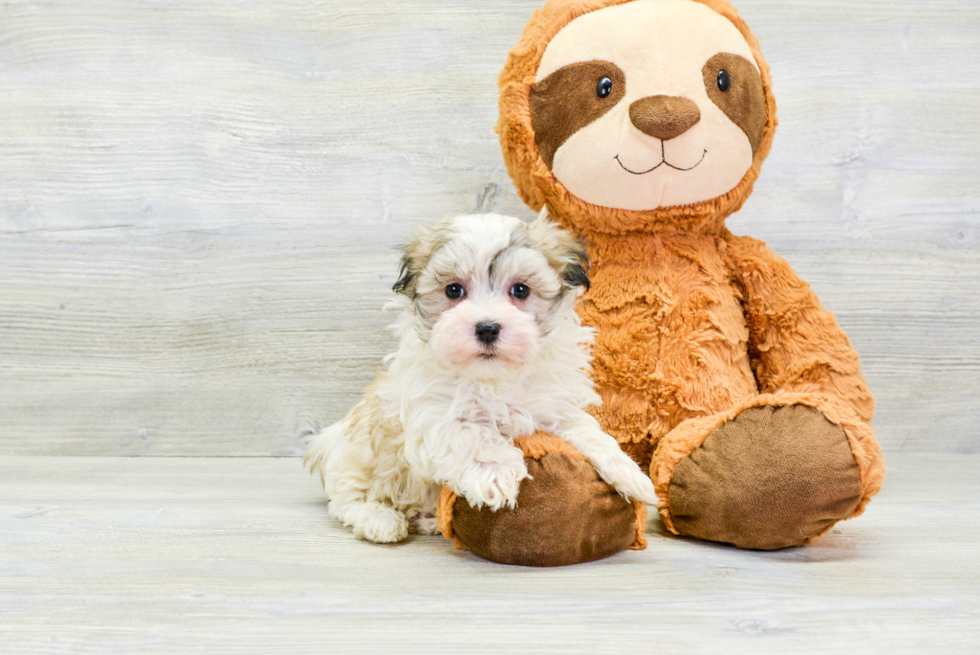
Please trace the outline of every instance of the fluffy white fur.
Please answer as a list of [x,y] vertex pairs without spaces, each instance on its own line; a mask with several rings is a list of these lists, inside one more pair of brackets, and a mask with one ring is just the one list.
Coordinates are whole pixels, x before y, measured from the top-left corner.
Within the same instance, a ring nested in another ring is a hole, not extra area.
[[[583,264],[580,245],[544,219],[528,224],[511,217],[485,215],[454,218],[426,229],[406,251],[399,297],[390,305],[400,312],[393,327],[401,341],[363,400],[340,422],[321,432],[310,446],[305,461],[321,475],[329,500],[329,512],[361,538],[380,543],[399,542],[410,532],[435,534],[435,507],[441,485],[446,485],[473,505],[495,509],[517,506],[520,482],[528,475],[523,455],[512,439],[541,429],[560,436],[583,452],[605,480],[626,497],[653,503],[656,499],[652,482],[583,408],[600,402],[589,377],[591,330],[582,326],[573,308],[587,280],[566,274],[567,267]],[[492,321],[500,326],[500,338],[489,347],[476,338],[475,325]],[[446,287],[452,283],[466,288],[463,299],[447,298]],[[531,296],[522,301],[511,293],[516,283],[528,286]]]

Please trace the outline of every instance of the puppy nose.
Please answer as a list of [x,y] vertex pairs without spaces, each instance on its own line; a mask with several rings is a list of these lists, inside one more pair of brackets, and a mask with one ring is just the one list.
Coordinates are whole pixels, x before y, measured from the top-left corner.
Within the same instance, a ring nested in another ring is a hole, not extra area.
[[644,98],[635,102],[630,105],[630,117],[633,125],[643,133],[665,141],[678,137],[700,121],[700,112],[697,105],[691,100],[684,98],[659,95]]
[[479,340],[486,345],[490,345],[498,338],[501,328],[499,324],[484,322],[476,325],[476,335]]

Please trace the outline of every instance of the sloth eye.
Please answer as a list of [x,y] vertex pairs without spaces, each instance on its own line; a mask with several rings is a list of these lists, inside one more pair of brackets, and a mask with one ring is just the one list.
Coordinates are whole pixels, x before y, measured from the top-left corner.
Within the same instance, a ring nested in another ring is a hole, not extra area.
[[598,82],[596,88],[596,93],[599,98],[607,98],[611,94],[613,86],[612,80],[608,77],[604,76]]
[[454,300],[462,298],[465,294],[465,290],[463,286],[457,283],[453,283],[446,287],[445,292],[447,297]]
[[512,286],[510,292],[511,296],[519,300],[524,300],[528,298],[530,294],[530,289],[525,284],[521,283],[517,283]]
[[725,70],[721,70],[718,74],[717,80],[717,84],[720,91],[724,92],[728,91],[731,85],[731,81],[730,74]]

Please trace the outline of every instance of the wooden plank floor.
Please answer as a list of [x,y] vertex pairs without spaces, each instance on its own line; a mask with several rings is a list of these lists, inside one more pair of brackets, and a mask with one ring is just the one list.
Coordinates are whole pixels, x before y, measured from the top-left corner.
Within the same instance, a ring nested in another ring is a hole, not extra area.
[[572,653],[978,653],[980,648],[980,455],[892,455],[886,489],[862,518],[842,525],[809,547],[773,553],[750,552],[670,537],[651,519],[649,548],[592,564],[549,571],[494,565],[456,551],[442,538],[416,537],[401,545],[382,547],[359,542],[326,517],[323,495],[296,459],[0,457],[0,653],[496,653],[501,652]]

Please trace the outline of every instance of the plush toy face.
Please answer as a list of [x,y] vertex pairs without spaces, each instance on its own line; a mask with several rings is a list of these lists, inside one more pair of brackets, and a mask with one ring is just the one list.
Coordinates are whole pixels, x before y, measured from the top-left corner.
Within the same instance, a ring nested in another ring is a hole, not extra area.
[[749,44],[732,22],[701,3],[688,0],[637,0],[584,14],[563,27],[545,48],[528,100],[536,147],[559,183],[584,202],[602,207],[642,211],[692,204],[716,198],[734,189],[747,174],[764,138],[767,108],[762,78]]

